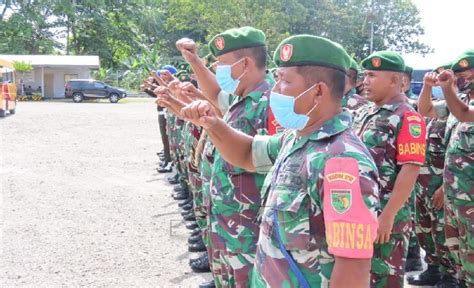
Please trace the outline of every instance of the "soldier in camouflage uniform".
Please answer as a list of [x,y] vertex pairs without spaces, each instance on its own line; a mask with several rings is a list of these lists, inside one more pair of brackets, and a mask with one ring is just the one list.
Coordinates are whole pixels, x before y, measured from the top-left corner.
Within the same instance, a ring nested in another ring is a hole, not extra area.
[[[249,135],[268,134],[268,96],[273,85],[272,81],[266,80],[266,56],[265,37],[262,31],[249,27],[243,27],[236,29],[231,29],[215,36],[209,43],[209,49],[219,62],[216,68],[216,76],[211,75],[209,71],[200,70],[204,65],[194,57],[190,59],[189,51],[195,52],[195,47],[184,49],[183,55],[189,62],[196,73],[196,77],[205,95],[213,100],[215,106],[219,108],[224,115],[223,119],[233,127]],[[249,286],[249,276],[253,266],[258,234],[258,224],[254,222],[256,214],[261,204],[260,195],[260,190],[263,184],[264,175],[247,172],[226,162],[216,152],[212,169],[210,185],[210,195],[209,240],[212,251],[212,268],[217,285],[221,285],[225,287],[244,287]],[[210,90],[205,86],[214,83],[218,83],[218,89]],[[177,47],[189,47],[178,42]],[[210,79],[202,78],[203,74],[209,75]]]
[[[454,231],[459,241],[459,262],[463,278],[467,287],[474,287],[474,122],[466,122],[469,121],[474,121],[473,109],[466,104],[473,104],[474,100],[466,103],[457,97],[454,87],[456,78],[451,70],[445,70],[437,77],[437,82],[442,88],[449,110],[455,117],[461,121],[467,121],[458,123],[453,129],[447,150],[445,163],[444,176],[444,187],[447,203],[451,207],[454,218],[450,219],[455,229]],[[452,69],[459,78],[458,83],[463,83],[474,81],[474,48],[463,53],[453,64]],[[464,89],[466,85],[464,83],[461,88]],[[469,96],[473,94],[469,91]]]
[[[417,237],[415,229],[416,198],[416,191],[412,192],[410,197],[410,201],[412,204],[411,216],[412,224],[412,228],[410,233],[408,253],[407,256],[405,268],[405,272],[422,271],[423,267],[421,260],[420,251],[420,246]],[[413,99],[415,96],[412,91],[411,86],[411,82],[412,78],[413,68],[407,65],[405,67],[402,92],[407,96],[406,100],[416,111],[417,109],[416,100]],[[417,188],[415,185],[415,191]]]
[[[408,277],[408,283],[412,285],[422,286],[451,287],[457,287],[457,282],[456,267],[447,247],[445,233],[443,179],[444,159],[448,139],[446,139],[446,131],[447,117],[432,117],[427,126],[427,141],[426,162],[419,173],[416,189],[416,231],[419,242],[421,246],[426,252],[425,261],[428,265],[428,269],[416,277]],[[426,99],[431,101],[432,95],[432,84],[429,80],[430,74],[426,75],[420,97],[421,102]],[[434,70],[437,74],[446,68],[452,67],[450,63],[449,66],[441,66]]]
[[420,167],[424,164],[426,143],[425,144],[426,129],[424,120],[406,101],[406,97],[402,92],[403,74],[405,70],[404,60],[397,53],[388,51],[380,51],[371,55],[361,63],[365,70],[364,91],[371,104],[360,109],[353,125],[355,131],[369,149],[379,170],[381,190],[380,194],[382,210],[378,218],[379,222],[379,229],[372,263],[371,280],[371,287],[403,287],[404,279],[404,268],[408,247],[409,238],[412,227],[410,216],[412,206],[408,200],[416,182]]
[[348,110],[354,118],[356,115],[356,111],[363,106],[369,103],[366,98],[356,93],[356,85],[357,79],[359,72],[359,66],[355,60],[351,58],[351,64],[346,76],[346,81],[344,95],[342,101],[342,107]]
[[352,131],[350,114],[342,111],[341,105],[346,71],[349,65],[349,57],[341,46],[322,37],[299,35],[284,40],[276,50],[274,59],[279,68],[279,80],[271,97],[272,110],[278,123],[289,130],[274,136],[246,135],[214,116],[208,102],[195,103],[184,109],[184,113],[206,129],[220,153],[226,160],[249,171],[269,172],[262,191],[265,196],[266,202],[261,215],[261,225],[254,270],[252,274],[252,287],[328,287],[330,282],[335,287],[367,287],[369,280],[369,271],[377,225],[375,216],[378,203],[377,170],[368,150]]

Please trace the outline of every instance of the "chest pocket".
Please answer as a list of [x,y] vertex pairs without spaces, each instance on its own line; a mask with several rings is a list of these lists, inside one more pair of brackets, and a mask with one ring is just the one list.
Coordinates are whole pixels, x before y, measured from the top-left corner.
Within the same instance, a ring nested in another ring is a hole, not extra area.
[[[311,235],[310,222],[310,214],[311,204],[310,197],[307,192],[307,187],[306,174],[303,167],[305,167],[304,163],[286,164],[278,174],[275,185],[271,194],[271,209],[267,209],[267,219],[272,219],[272,212],[276,211],[279,223],[279,232],[287,250],[307,250],[310,246]],[[272,233],[275,233],[273,225],[271,225]],[[272,237],[276,241],[276,234]]]
[[458,146],[459,149],[468,153],[473,153],[474,151],[474,123],[467,123],[461,123],[460,122],[458,130],[459,136],[458,134],[459,139]]
[[[384,158],[386,157],[388,142],[389,139],[393,138],[393,131],[389,127],[387,118],[378,117],[376,120],[372,120],[368,123],[363,136],[364,142],[369,149],[374,159],[377,166],[380,166],[384,162]],[[391,155],[394,156],[390,159],[395,159],[395,155]]]

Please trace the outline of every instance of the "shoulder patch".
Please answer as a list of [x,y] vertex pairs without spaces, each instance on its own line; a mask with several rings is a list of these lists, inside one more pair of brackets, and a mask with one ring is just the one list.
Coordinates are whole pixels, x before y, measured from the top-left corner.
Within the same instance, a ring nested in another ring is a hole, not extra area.
[[423,165],[425,160],[426,144],[426,126],[423,118],[416,112],[409,111],[404,113],[402,124],[396,140],[397,150],[396,156],[398,164],[409,163],[415,163]]

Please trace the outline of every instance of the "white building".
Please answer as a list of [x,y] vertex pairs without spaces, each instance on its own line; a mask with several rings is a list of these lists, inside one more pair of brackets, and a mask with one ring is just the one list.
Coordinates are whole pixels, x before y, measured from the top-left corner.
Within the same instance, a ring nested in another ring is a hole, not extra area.
[[52,98],[64,98],[64,87],[66,82],[70,79],[86,79],[90,78],[91,70],[95,69],[99,69],[100,65],[99,60],[99,56],[73,56],[51,55],[4,55],[0,54],[0,57],[8,61],[21,61],[29,63],[33,66],[33,71],[25,74],[23,78],[26,87],[30,86],[33,90],[42,92],[43,97]]

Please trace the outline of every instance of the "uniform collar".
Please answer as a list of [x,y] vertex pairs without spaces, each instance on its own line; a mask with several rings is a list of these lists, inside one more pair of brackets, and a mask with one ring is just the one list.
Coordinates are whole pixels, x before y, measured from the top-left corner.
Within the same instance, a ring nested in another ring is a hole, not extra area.
[[258,84],[252,92],[248,93],[246,97],[243,99],[248,98],[252,99],[254,102],[258,102],[264,92],[271,90],[272,86],[273,86],[267,78],[266,78]]
[[315,141],[320,140],[331,137],[340,133],[352,127],[352,118],[350,113],[343,111],[336,115],[332,118],[324,123],[321,127],[306,137],[310,139]]
[[369,111],[372,113],[373,113],[380,110],[380,109],[384,109],[392,111],[395,111],[402,103],[406,103],[408,99],[406,95],[403,93],[401,93],[391,99],[390,100],[390,101],[379,107],[376,107],[375,104],[372,103],[372,104]]

